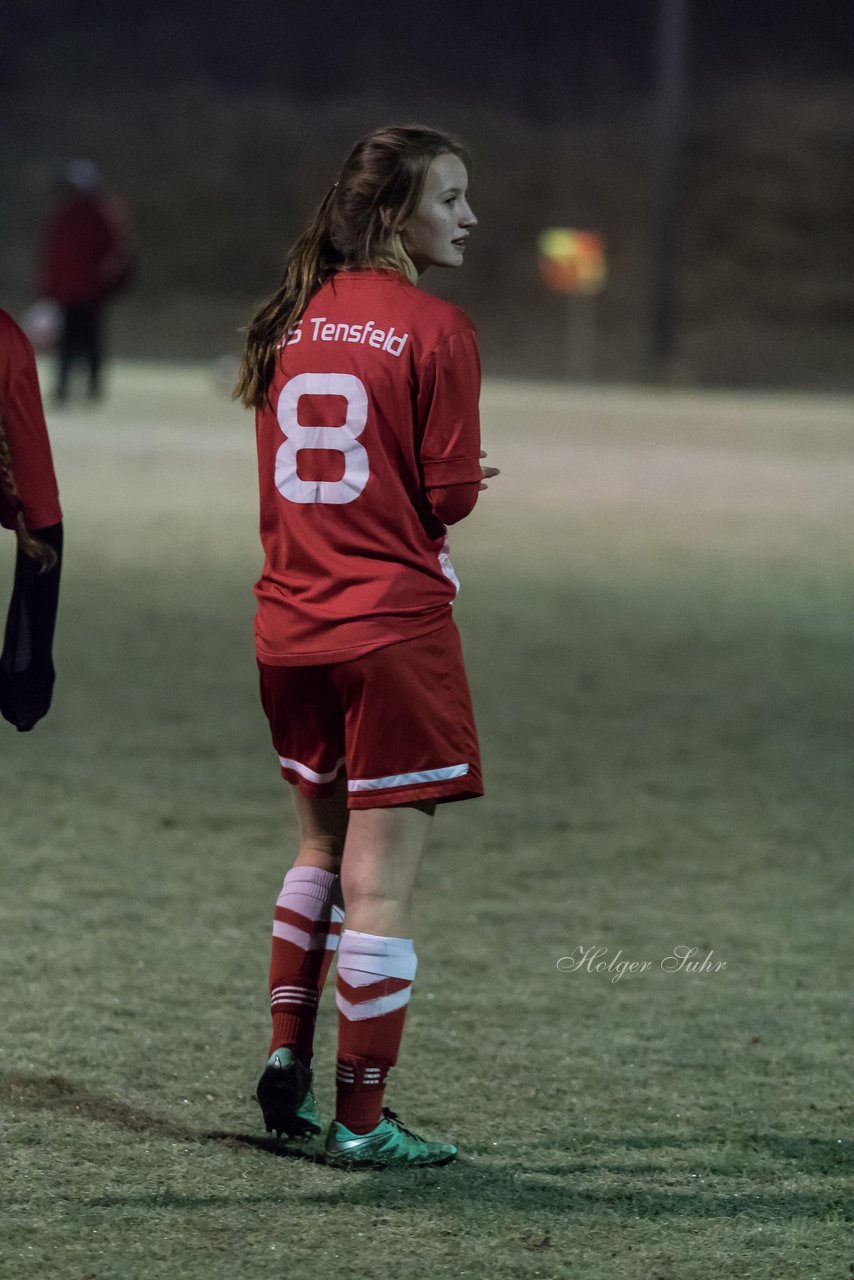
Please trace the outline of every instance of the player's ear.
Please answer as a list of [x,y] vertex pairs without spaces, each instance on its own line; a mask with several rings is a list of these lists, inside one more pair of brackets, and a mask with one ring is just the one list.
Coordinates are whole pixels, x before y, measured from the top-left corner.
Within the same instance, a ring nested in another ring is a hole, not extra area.
[[387,230],[391,227],[393,220],[393,213],[388,207],[380,207],[380,216],[382,224],[385,230]]

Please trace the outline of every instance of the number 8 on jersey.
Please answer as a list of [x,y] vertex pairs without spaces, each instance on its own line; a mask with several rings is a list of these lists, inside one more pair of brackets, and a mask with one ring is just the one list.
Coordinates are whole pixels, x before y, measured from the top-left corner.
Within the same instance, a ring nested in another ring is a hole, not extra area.
[[[285,499],[300,504],[318,503],[343,504],[351,502],[363,492],[369,477],[368,453],[358,439],[367,424],[368,401],[365,386],[357,376],[340,373],[301,373],[287,382],[278,401],[277,419],[285,440],[276,453],[275,485]],[[346,401],[346,418],[341,426],[314,426],[301,424],[298,419],[298,407],[301,396],[335,395]],[[300,450],[330,450],[342,453],[344,460],[344,475],[337,481],[302,480],[297,473],[297,456]]]

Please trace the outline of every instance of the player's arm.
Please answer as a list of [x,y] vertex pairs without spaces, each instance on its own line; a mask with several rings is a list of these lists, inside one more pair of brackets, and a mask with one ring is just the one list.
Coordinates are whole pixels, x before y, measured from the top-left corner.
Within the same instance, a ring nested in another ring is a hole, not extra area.
[[434,515],[445,525],[454,524],[469,514],[475,506],[484,476],[481,460],[479,411],[478,405],[481,379],[480,363],[474,330],[465,329],[448,336],[429,354],[422,369],[419,387],[419,416],[420,428],[419,457],[424,491]]
[[[434,514],[446,525],[454,524],[469,514],[474,507],[479,492],[488,488],[486,479],[500,474],[500,469],[492,467],[481,466],[481,482],[477,484],[473,482],[433,488],[427,490],[427,496]],[[487,456],[485,451],[480,450],[481,460]]]
[[0,379],[0,522],[17,531],[18,543],[14,587],[9,607],[0,662],[0,714],[22,731],[30,730],[49,709],[54,681],[52,646],[58,602],[63,537],[62,516],[32,350],[23,334],[8,317],[2,316],[3,356]]
[[470,514],[477,501],[479,486],[475,481],[440,487],[428,487],[425,492],[433,514],[446,526],[455,524]]

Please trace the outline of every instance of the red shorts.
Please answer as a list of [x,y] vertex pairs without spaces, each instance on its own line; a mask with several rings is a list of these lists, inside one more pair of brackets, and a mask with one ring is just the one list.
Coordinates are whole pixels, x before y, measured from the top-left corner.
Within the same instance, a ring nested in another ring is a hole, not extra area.
[[370,809],[429,799],[443,802],[483,795],[478,741],[457,628],[453,620],[428,635],[385,646],[351,661],[319,666],[269,666],[259,661],[261,696],[284,777],[308,796],[321,797],[333,793],[339,774],[346,772],[349,809]]

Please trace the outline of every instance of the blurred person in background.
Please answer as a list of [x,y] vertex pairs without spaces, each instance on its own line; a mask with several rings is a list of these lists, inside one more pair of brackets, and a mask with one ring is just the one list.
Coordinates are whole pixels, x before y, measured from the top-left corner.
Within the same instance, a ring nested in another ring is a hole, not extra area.
[[0,525],[15,532],[18,545],[14,582],[0,658],[0,714],[20,731],[29,731],[47,713],[50,705],[54,682],[52,647],[58,602],[63,535],[62,516],[49,439],[43,413],[33,350],[25,334],[5,311],[0,311]]
[[53,301],[60,309],[57,349],[58,359],[55,398],[60,405],[68,399],[71,370],[78,362],[86,368],[89,400],[98,400],[103,392],[102,375],[105,345],[105,308],[131,282],[134,266],[134,240],[129,212],[121,202],[105,193],[100,173],[90,160],[70,161],[61,178],[57,202],[43,233],[39,275],[40,298]]

